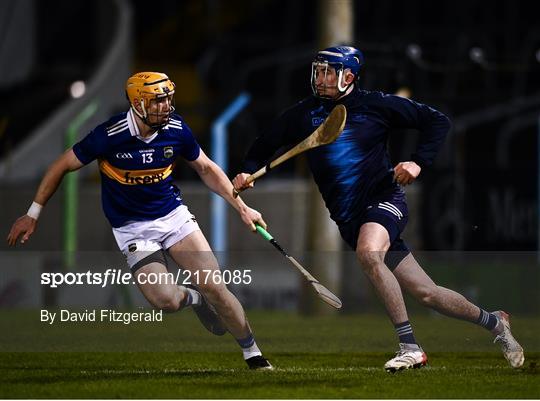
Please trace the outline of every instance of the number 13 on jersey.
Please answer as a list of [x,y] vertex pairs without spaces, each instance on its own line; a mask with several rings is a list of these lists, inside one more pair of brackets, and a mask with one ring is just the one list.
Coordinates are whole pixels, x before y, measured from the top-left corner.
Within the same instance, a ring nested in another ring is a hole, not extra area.
[[153,158],[151,153],[142,153],[142,158],[143,164],[148,164],[153,162]]

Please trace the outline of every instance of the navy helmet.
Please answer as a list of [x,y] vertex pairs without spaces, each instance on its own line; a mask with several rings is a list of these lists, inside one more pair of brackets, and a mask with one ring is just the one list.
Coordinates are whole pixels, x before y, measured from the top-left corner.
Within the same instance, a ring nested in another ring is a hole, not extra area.
[[337,87],[340,92],[345,92],[350,85],[343,87],[341,83],[344,71],[348,68],[355,77],[354,81],[358,81],[360,69],[364,63],[364,58],[362,52],[354,47],[346,46],[335,46],[324,49],[318,52],[312,64],[311,82],[313,93],[318,96],[316,89],[315,82],[317,67],[322,67],[326,68],[330,66],[334,68],[338,77],[338,83]]

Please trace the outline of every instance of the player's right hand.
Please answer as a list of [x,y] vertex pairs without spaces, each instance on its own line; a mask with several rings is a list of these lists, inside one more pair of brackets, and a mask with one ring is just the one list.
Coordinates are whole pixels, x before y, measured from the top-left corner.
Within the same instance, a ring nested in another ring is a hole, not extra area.
[[35,230],[37,221],[33,218],[27,215],[23,215],[17,219],[13,225],[7,238],[7,241],[10,246],[15,246],[18,239],[22,234],[21,243],[24,244],[28,240]]
[[240,209],[240,214],[243,221],[253,232],[256,232],[256,224],[260,225],[265,229],[268,227],[261,214],[261,213],[256,210],[246,206],[246,207]]
[[254,181],[250,183],[246,183],[247,179],[250,175],[251,174],[243,173],[239,173],[232,181],[232,183],[235,189],[235,190],[239,191],[254,187]]

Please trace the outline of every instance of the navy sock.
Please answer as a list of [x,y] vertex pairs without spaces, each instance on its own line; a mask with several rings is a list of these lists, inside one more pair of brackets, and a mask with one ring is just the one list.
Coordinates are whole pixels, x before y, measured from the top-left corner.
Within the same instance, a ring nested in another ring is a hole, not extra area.
[[251,347],[253,346],[255,342],[254,337],[252,333],[250,333],[246,338],[242,339],[236,339],[236,340],[242,349],[246,349]]
[[481,308],[480,309],[480,313],[476,323],[490,331],[494,329],[498,322],[498,321],[497,317],[493,314],[486,311]]
[[404,322],[395,325],[396,333],[398,334],[399,340],[400,343],[409,344],[417,344],[413,332],[412,327],[408,320]]
[[181,303],[180,308],[180,309],[189,306],[196,306],[201,305],[202,301],[202,296],[197,290],[190,288],[189,288],[182,286],[177,286],[181,289],[180,290],[184,292],[184,298]]
[[193,302],[193,298],[190,293],[191,292],[186,292],[186,298],[185,305],[188,306],[186,305],[191,305]]

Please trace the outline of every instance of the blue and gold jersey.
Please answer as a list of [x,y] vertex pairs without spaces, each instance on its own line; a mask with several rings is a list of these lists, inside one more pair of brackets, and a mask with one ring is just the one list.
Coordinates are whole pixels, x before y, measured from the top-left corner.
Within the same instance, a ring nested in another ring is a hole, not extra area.
[[175,160],[179,155],[189,161],[197,160],[200,153],[200,148],[187,124],[176,114],[172,115],[168,124],[148,138],[141,138],[132,110],[113,117],[108,121],[98,126],[72,148],[74,153],[83,164],[88,164],[94,160],[98,161],[102,184],[102,204],[104,212],[113,227],[119,227],[133,221],[153,220],[166,215],[182,203],[179,189],[173,184],[172,176]]

